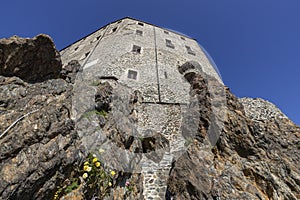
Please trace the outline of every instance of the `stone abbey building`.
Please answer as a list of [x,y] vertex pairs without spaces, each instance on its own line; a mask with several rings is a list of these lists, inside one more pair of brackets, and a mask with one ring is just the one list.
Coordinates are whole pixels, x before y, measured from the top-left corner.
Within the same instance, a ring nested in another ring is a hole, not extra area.
[[187,71],[178,71],[178,66],[183,66],[183,70],[187,70],[186,66],[192,63],[193,67],[192,71],[201,71],[216,78],[221,82],[220,78],[214,67],[214,63],[199,45],[196,40],[184,35],[141,21],[126,17],[105,26],[65,48],[61,52],[63,65],[67,65],[70,60],[78,60],[85,70],[100,78],[113,78],[128,85],[128,86],[142,91],[144,98],[146,102],[179,103],[186,103],[188,96],[188,92],[189,85],[184,79],[182,73],[187,73]]
[[[89,149],[106,149],[103,158],[113,168],[120,171],[143,173],[143,199],[164,199],[167,187],[167,182],[172,163],[176,159],[187,149],[187,145],[190,144],[198,130],[199,120],[199,113],[193,113],[190,109],[198,103],[193,101],[190,92],[191,86],[186,77],[190,74],[202,74],[214,77],[219,82],[223,90],[223,84],[213,62],[203,48],[193,39],[185,35],[138,20],[126,17],[105,26],[60,51],[64,67],[72,60],[78,60],[82,68],[75,84],[73,106],[75,107],[72,114],[77,124],[79,135],[87,137],[85,146]],[[93,81],[105,81],[113,85],[117,94],[111,113],[118,134],[132,135],[132,145],[129,149],[120,148],[107,137],[110,127],[102,129],[97,126],[98,122],[93,121],[88,124],[85,119],[77,121],[83,114],[94,108],[96,91]],[[138,90],[142,97],[142,103],[131,105],[126,104],[126,95],[134,94]],[[214,97],[222,95],[222,91],[211,96],[212,114],[217,110],[213,105],[220,105],[220,98],[215,104]],[[143,149],[150,146],[147,141],[151,142],[156,145],[155,149]],[[215,87],[208,82],[208,86],[212,92]],[[142,153],[136,153],[143,147]],[[164,143],[163,149],[159,144]],[[215,141],[218,137],[216,132]],[[209,128],[208,132],[212,132]]]

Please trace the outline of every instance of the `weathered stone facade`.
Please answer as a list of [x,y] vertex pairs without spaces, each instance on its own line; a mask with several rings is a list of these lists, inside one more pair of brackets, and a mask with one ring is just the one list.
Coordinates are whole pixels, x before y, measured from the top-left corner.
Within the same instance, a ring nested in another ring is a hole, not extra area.
[[[194,39],[181,34],[130,18],[125,18],[109,24],[66,48],[61,51],[63,66],[67,66],[72,60],[78,60],[82,67],[75,82],[73,101],[73,118],[77,123],[77,129],[79,136],[88,138],[85,145],[87,149],[91,150],[108,147],[105,152],[109,152],[106,162],[110,163],[111,167],[120,171],[126,171],[130,170],[143,174],[143,193],[144,199],[164,199],[167,188],[167,182],[172,163],[186,150],[188,145],[193,141],[193,137],[197,132],[199,120],[199,113],[193,113],[196,109],[198,103],[191,91],[191,84],[189,80],[196,74],[200,74],[204,77],[212,77],[221,83],[219,88],[207,81],[209,89],[211,102],[210,108],[213,114],[215,111],[214,104],[221,106],[222,102],[215,102],[216,97],[224,97],[223,102],[225,102],[225,95],[222,80],[214,68],[213,63]],[[118,147],[113,141],[107,141],[108,130],[100,131],[96,122],[79,121],[81,116],[95,106],[96,84],[100,81],[107,81],[111,83],[113,89],[111,114],[116,125],[126,137],[133,137],[138,146],[140,140],[144,150],[144,144],[147,152],[137,153],[128,151]],[[127,95],[133,94],[137,90],[142,98],[140,105],[136,105],[133,110],[129,109]],[[167,140],[167,145],[160,149],[151,149],[151,142],[158,144],[159,140],[153,140],[158,136],[163,140]],[[129,131],[119,127],[131,127]],[[212,119],[217,116],[210,116]],[[134,169],[131,168],[134,162]],[[145,143],[149,140],[149,145]]]
[[187,62],[193,62],[198,63],[201,69],[195,69],[196,71],[200,70],[209,75],[213,76],[221,82],[221,79],[202,49],[194,39],[144,22],[129,18],[125,18],[109,24],[86,37],[61,50],[62,61],[65,66],[72,60],[78,60],[83,67],[86,77],[110,78],[114,78],[127,85],[142,92],[146,102],[179,103],[187,103],[189,96],[188,92],[189,85],[180,73],[178,73],[178,67]]
[[239,100],[242,104],[244,107],[246,115],[251,119],[258,121],[264,121],[273,119],[277,119],[281,120],[282,119],[288,119],[288,118],[285,114],[280,111],[280,109],[275,106],[275,105],[268,101],[260,98],[255,98],[255,99],[245,97],[247,98],[240,98]]

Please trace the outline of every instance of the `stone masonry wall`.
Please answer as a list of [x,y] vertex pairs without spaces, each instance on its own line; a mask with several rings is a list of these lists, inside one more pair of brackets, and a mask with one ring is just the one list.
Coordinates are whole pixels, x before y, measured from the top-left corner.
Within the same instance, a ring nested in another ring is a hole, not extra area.
[[[129,18],[124,19],[114,22],[102,28],[61,51],[62,59],[64,65],[74,59],[79,60],[80,64],[84,65],[84,71],[86,82],[93,82],[92,77],[103,78],[113,78],[126,85],[142,92],[144,97],[145,102],[183,103],[187,103],[189,98],[188,84],[184,78],[178,71],[178,67],[189,61],[198,62],[203,72],[214,77],[221,82],[220,78],[203,51],[195,40],[168,30],[153,25]],[[135,45],[141,48],[138,52],[132,52]],[[134,78],[130,77],[130,73],[135,73]],[[187,46],[191,50],[189,53]],[[169,45],[166,40],[170,41]]]
[[288,118],[285,114],[280,111],[280,109],[270,102],[266,100],[264,100],[260,98],[240,98],[239,101],[243,105],[245,110],[246,116],[254,120],[263,121],[273,119],[288,119]]

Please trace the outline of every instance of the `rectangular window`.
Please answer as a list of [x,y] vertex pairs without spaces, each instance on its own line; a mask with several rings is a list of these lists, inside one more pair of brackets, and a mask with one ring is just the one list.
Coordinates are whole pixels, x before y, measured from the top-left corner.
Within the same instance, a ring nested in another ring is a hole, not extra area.
[[143,26],[144,26],[144,24],[140,22],[138,22],[138,25]]
[[172,42],[173,41],[166,39],[166,46],[170,48],[174,48],[173,49],[176,47],[172,44]]
[[132,52],[137,53],[141,53],[141,47],[136,45],[133,45]]
[[140,36],[144,35],[143,34],[143,31],[139,30],[136,30],[136,34]]
[[136,80],[137,78],[137,71],[132,70],[128,70],[128,78]]
[[195,55],[195,52],[190,48],[192,47],[187,46],[186,47],[188,54]]
[[169,34],[169,32],[168,31],[164,31],[165,34]]

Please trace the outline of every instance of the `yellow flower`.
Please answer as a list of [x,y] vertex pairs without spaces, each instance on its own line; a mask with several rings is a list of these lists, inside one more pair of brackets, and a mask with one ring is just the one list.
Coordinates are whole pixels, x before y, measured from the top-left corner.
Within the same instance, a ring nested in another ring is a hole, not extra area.
[[87,165],[85,165],[83,169],[85,171],[90,172],[92,168]]
[[94,163],[96,163],[98,160],[95,156],[92,161]]
[[84,178],[82,179],[86,179],[88,176],[87,172],[86,174],[85,172],[82,177]]
[[110,188],[112,185],[112,183],[110,182],[108,184]]
[[110,172],[113,177],[116,173],[115,171],[114,171],[112,171]]
[[96,162],[95,165],[96,167],[100,167],[100,162]]
[[89,165],[89,162],[87,161],[83,164],[85,165]]

